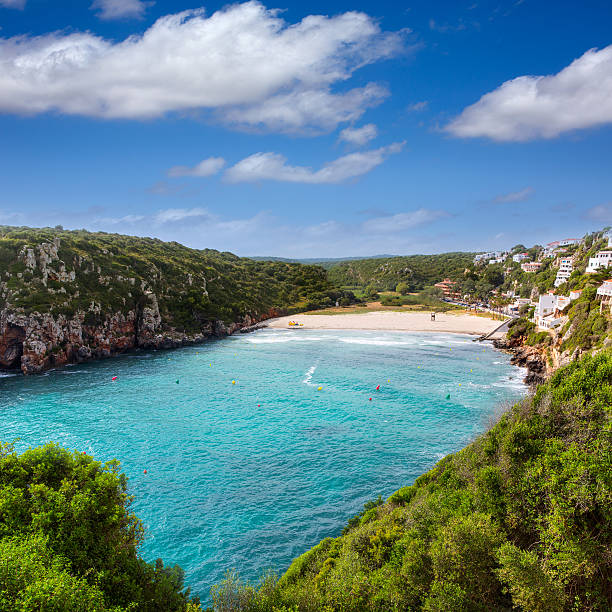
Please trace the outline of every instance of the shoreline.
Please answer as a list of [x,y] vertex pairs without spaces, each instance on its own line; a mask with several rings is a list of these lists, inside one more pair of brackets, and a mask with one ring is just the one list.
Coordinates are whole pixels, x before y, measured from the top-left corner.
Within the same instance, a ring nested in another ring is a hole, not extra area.
[[[279,317],[266,321],[266,327],[273,329],[293,329],[287,324],[291,321],[302,323],[303,327],[295,330],[303,329],[324,330],[383,331],[447,333],[481,336],[492,332],[504,322],[467,314],[456,314],[436,313],[436,320],[432,322],[430,312],[412,312],[374,311],[374,312],[354,314],[350,313],[329,315],[307,314]],[[499,337],[505,336],[505,332],[500,332]],[[490,339],[496,338],[499,334],[495,334]]]

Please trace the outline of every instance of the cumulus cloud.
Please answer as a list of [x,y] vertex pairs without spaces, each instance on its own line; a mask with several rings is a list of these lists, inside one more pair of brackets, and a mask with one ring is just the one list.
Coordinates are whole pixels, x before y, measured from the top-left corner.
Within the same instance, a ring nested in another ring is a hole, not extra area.
[[375,124],[367,124],[359,128],[346,128],[340,132],[339,139],[356,146],[362,146],[371,140],[376,138],[378,134],[378,130]]
[[506,82],[497,89],[485,95],[476,103],[468,107],[455,119],[446,126],[445,130],[457,137],[485,137],[498,141],[526,141],[541,138],[554,138],[567,131],[588,128],[612,123],[612,45],[600,50],[591,49],[555,75],[543,76],[522,76]]
[[0,6],[8,8],[12,8],[22,10],[24,9],[26,2],[26,0],[0,0]]
[[608,202],[600,205],[595,206],[587,210],[586,217],[593,220],[604,223],[608,223],[612,222],[612,202]]
[[530,198],[533,193],[534,193],[534,189],[530,186],[529,186],[519,191],[507,193],[496,196],[493,201],[498,204],[522,202]]
[[298,90],[270,97],[257,104],[246,105],[220,110],[216,113],[223,122],[244,128],[265,129],[288,133],[298,132],[314,134],[335,129],[338,124],[359,119],[367,109],[379,105],[389,94],[388,89],[375,83],[371,83],[362,88],[355,88],[343,93],[332,93],[329,88]]
[[196,177],[207,177],[218,173],[224,166],[226,162],[222,157],[211,157],[202,161],[193,167],[185,166],[174,166],[168,170],[168,176],[173,177],[181,177],[185,176]]
[[363,225],[366,232],[381,233],[383,234],[404,231],[433,222],[449,215],[445,211],[422,208],[409,212],[375,218],[365,221]]
[[207,17],[202,9],[185,11],[160,18],[141,35],[134,35],[118,43],[88,33],[55,32],[42,36],[24,36],[0,40],[0,112],[33,114],[51,111],[104,118],[151,118],[178,111],[214,110],[221,120],[229,123],[287,131],[298,131],[314,127],[327,130],[335,128],[338,122],[355,120],[370,106],[380,103],[387,94],[386,89],[377,84],[335,93],[333,87],[347,82],[356,70],[364,66],[397,55],[403,48],[403,33],[383,32],[375,20],[361,12],[348,12],[334,16],[310,15],[295,24],[289,24],[279,17],[279,11],[266,9],[258,0],[231,5]]
[[183,209],[179,208],[172,208],[159,211],[154,217],[154,221],[161,224],[181,222],[187,219],[204,219],[212,217],[206,209],[200,208]]
[[142,18],[147,8],[153,4],[153,2],[138,0],[95,0],[91,6],[92,9],[98,11],[98,15],[101,19],[108,20],[128,18]]
[[414,103],[408,106],[406,109],[409,112],[420,112],[425,110],[428,108],[429,102],[425,100],[426,101],[422,101]]
[[394,144],[374,150],[346,155],[326,164],[320,169],[316,171],[308,167],[287,165],[287,160],[283,155],[270,152],[265,153],[261,152],[247,157],[230,168],[225,173],[225,179],[230,182],[252,182],[264,180],[314,184],[321,184],[340,183],[349,179],[366,174],[384,162],[389,155],[400,152],[403,147],[404,143],[394,143]]

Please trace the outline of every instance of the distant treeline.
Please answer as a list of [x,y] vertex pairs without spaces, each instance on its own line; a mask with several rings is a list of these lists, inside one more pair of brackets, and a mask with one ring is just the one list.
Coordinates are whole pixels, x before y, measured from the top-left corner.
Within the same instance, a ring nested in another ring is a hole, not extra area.
[[399,283],[406,283],[408,292],[419,291],[440,281],[447,277],[454,279],[462,275],[465,269],[473,264],[474,253],[454,252],[434,255],[414,255],[399,257],[363,259],[338,263],[330,267],[328,272],[329,280],[338,287],[370,287],[378,291],[394,291]]

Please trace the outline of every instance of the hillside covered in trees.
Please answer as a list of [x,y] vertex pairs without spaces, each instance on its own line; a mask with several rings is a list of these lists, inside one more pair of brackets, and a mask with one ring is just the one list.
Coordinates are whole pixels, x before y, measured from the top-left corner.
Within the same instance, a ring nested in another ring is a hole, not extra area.
[[0,227],[0,368],[20,368],[27,373],[68,362],[108,356],[129,348],[175,346],[227,333],[274,315],[318,308],[340,302],[349,304],[354,298],[350,293],[336,290],[321,267],[274,261],[258,261],[212,250],[193,250],[177,243],[167,243],[157,239],[47,228],[41,229]]
[[406,283],[408,291],[418,291],[436,283],[447,277],[454,278],[463,274],[465,269],[471,266],[473,262],[474,254],[457,252],[432,255],[414,255],[398,257],[363,259],[338,263],[329,268],[329,278],[336,286],[346,288],[370,287],[377,291],[393,291],[399,283]]

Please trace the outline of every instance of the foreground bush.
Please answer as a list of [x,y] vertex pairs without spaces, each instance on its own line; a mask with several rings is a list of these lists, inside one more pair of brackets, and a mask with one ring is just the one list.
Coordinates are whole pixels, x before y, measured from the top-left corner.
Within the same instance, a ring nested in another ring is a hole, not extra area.
[[84,454],[72,453],[52,443],[17,454],[11,445],[3,444],[0,448],[0,611],[114,611],[132,610],[145,611],[195,611],[199,609],[198,601],[190,601],[189,594],[183,591],[183,573],[179,567],[164,567],[160,559],[153,565],[141,560],[137,551],[144,535],[141,523],[129,510],[131,499],[127,492],[127,479],[119,470],[118,462],[101,463]]
[[372,504],[350,524],[341,537],[327,539],[294,561],[279,580],[267,579],[258,590],[242,583],[233,575],[212,591],[216,610],[299,611],[375,610],[478,611],[521,609],[539,612],[612,609],[612,372],[612,352],[587,357],[557,372],[534,396],[515,405],[490,431],[458,453],[447,457],[409,487],[398,490],[382,505]]

